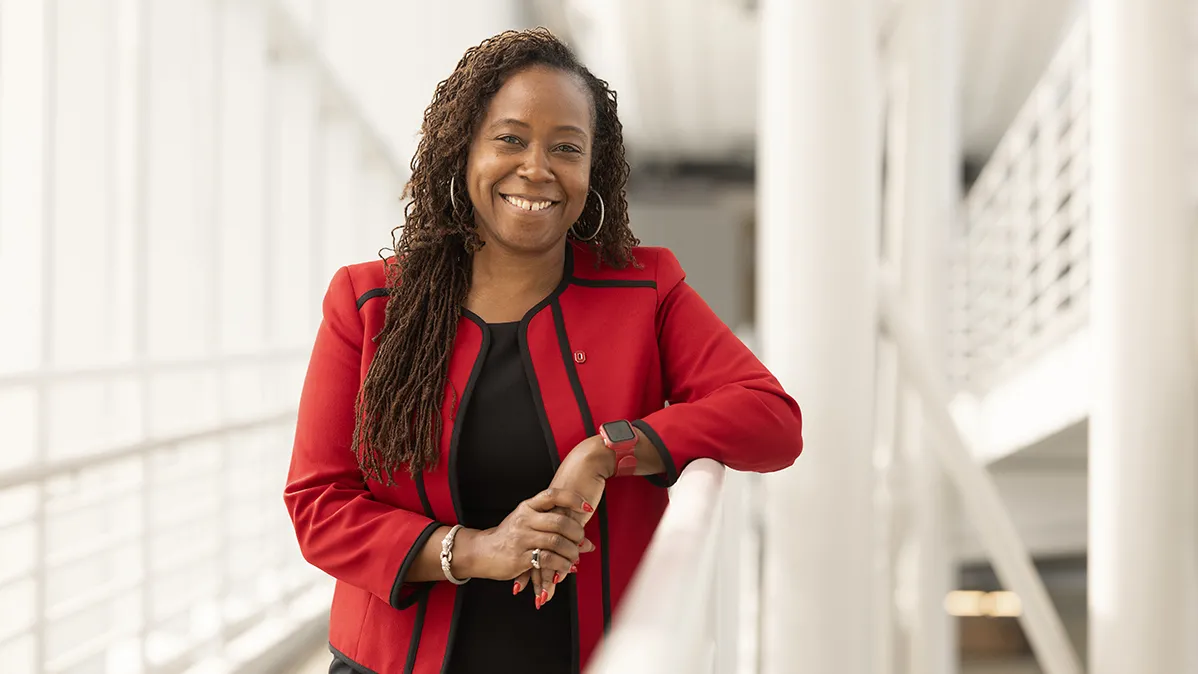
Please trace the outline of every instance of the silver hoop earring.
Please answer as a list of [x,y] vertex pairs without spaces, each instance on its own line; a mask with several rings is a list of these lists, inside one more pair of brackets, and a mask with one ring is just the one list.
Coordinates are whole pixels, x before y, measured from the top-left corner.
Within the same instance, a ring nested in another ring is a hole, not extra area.
[[595,193],[600,205],[600,219],[597,227],[595,231],[590,237],[584,238],[578,234],[575,228],[576,224],[571,226],[570,230],[574,235],[577,240],[584,242],[589,242],[595,239],[601,231],[605,220],[605,205],[600,194],[592,188],[590,192]]
[[452,208],[455,213],[458,209],[455,194],[455,176],[451,176],[450,188],[449,192]]

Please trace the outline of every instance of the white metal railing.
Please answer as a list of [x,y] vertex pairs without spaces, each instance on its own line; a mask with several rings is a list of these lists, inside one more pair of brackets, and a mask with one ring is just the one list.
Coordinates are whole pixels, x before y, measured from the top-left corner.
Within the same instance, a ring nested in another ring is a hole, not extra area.
[[1083,16],[1069,33],[1046,72],[1004,136],[965,200],[966,234],[954,258],[953,330],[952,372],[960,386],[984,390],[1083,324],[1088,312],[1089,260],[1089,95],[1088,24]]
[[588,670],[588,674],[628,674],[666,672],[700,673],[713,671],[720,640],[729,636],[725,630],[715,628],[717,576],[729,584],[733,578],[720,571],[717,544],[721,537],[721,505],[724,501],[726,468],[711,459],[699,459],[686,466],[670,493],[670,502],[614,619],[612,629]]

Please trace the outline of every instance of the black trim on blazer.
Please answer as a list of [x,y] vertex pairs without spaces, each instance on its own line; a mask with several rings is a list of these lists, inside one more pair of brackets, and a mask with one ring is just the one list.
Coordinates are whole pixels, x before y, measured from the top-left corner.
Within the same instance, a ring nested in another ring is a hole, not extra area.
[[[473,390],[485,362],[485,358],[490,346],[491,334],[486,322],[479,316],[463,307],[462,315],[479,327],[482,333],[482,341],[479,352],[474,363],[459,405],[453,417],[453,427],[451,434],[448,462],[448,479],[452,504],[456,521],[462,523],[462,509],[460,499],[458,480],[457,461],[458,456],[457,447],[459,442],[465,410],[473,394]],[[461,610],[465,594],[462,589],[457,587],[445,651],[443,656],[442,673],[448,672]]]
[[428,592],[421,595],[417,608],[413,630],[413,637],[409,643],[409,648],[406,662],[404,670],[404,674],[410,674],[414,672],[422,633],[422,629],[427,609],[428,599]]
[[662,487],[670,487],[678,480],[679,472],[667,447],[657,432],[645,420],[636,420],[631,422],[633,426],[641,430],[649,439],[658,451],[664,466],[664,475],[648,475],[644,476],[653,484]]
[[330,644],[329,649],[335,659],[357,674],[378,674],[378,673],[356,662]]
[[420,583],[411,583],[416,588],[407,597],[401,596],[405,584],[404,579],[427,542],[438,528],[443,525],[435,521],[428,524],[421,532],[406,555],[396,576],[390,595],[390,605],[394,608],[401,610],[408,608],[421,596],[425,596],[435,583],[430,582]]
[[[563,314],[560,303],[555,300],[552,304],[552,312],[562,357],[582,418],[587,437],[597,435],[597,429],[578,374],[565,326]],[[611,619],[610,576],[610,562],[608,549],[609,539],[608,530],[607,499],[602,499],[598,505],[602,582],[602,599],[604,632],[605,636],[610,630]]]
[[428,497],[425,484],[423,471],[416,473],[414,480],[416,489],[421,502],[424,515],[430,519],[436,519],[431,503]]
[[532,319],[545,308],[556,302],[559,296],[568,288],[573,272],[574,250],[568,245],[565,252],[564,267],[561,281],[552,293],[528,311],[521,320],[518,331],[518,342],[526,374],[533,396],[533,401],[545,435],[552,466],[555,472],[560,464],[560,457],[557,450],[557,443],[547,417],[539,384],[531,358],[531,353],[528,343],[528,330]]
[[462,510],[459,491],[457,464],[458,454],[457,449],[463,424],[457,422],[464,420],[465,411],[472,397],[474,387],[484,365],[491,341],[491,333],[485,321],[475,314],[467,310],[463,310],[463,315],[471,321],[477,324],[482,334],[481,347],[474,363],[459,405],[455,413],[449,448],[449,471],[448,478],[452,504],[457,522],[462,523]]
[[356,304],[358,310],[360,310],[368,300],[378,297],[384,297],[388,295],[388,289],[384,287],[375,288],[368,291],[359,297]]
[[656,289],[657,285],[656,281],[650,280],[632,280],[610,279],[590,279],[574,277],[570,281],[575,285],[596,288],[622,288],[635,287]]

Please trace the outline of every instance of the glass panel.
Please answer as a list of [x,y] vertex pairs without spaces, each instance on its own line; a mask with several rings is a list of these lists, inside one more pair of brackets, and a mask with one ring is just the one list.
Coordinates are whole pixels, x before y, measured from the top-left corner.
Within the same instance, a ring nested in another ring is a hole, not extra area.
[[48,660],[52,661],[69,653],[84,643],[98,638],[108,633],[109,627],[109,607],[104,604],[97,604],[69,614],[58,619],[49,621],[46,627],[46,648]]
[[[15,672],[31,672],[40,671],[36,663],[36,642],[31,634],[26,634],[7,642],[0,641],[0,662],[5,663],[5,667]],[[0,615],[0,622],[5,621],[5,616]],[[4,627],[0,627],[1,634]]]
[[223,382],[225,415],[229,420],[244,421],[260,417],[266,409],[262,370],[261,365],[244,365],[230,368],[226,373]]
[[104,435],[95,431],[105,426],[106,398],[107,388],[102,380],[91,380],[56,384],[50,387],[47,413],[50,417],[48,454],[51,459],[61,459],[93,453],[103,448]]
[[211,295],[211,260],[210,194],[204,192],[201,176],[210,171],[203,162],[210,157],[204,148],[211,145],[214,107],[211,92],[211,42],[204,40],[207,12],[201,12],[199,0],[172,2],[167,10],[149,12],[148,53],[149,66],[148,93],[146,199],[148,235],[148,278],[146,310],[149,316],[149,353],[152,358],[176,358],[201,355],[207,346]]
[[311,207],[311,171],[316,101],[310,74],[291,61],[282,61],[271,73],[271,87],[276,99],[271,106],[272,117],[271,130],[275,135],[271,146],[274,153],[273,210],[271,222],[271,248],[273,277],[270,281],[271,324],[267,327],[273,343],[279,345],[301,345],[310,343],[315,326],[310,322],[314,307],[318,307],[319,297],[314,301],[312,289],[313,263]]
[[[9,388],[0,387],[0,449],[0,472],[32,463],[36,453],[37,396],[31,387]],[[1,335],[7,330],[0,330]]]
[[33,570],[36,556],[36,530],[32,523],[0,527],[0,549],[5,551],[0,557],[0,584],[10,581]]
[[260,349],[264,342],[267,307],[265,294],[266,254],[274,249],[274,241],[266,241],[265,212],[266,175],[265,161],[266,137],[266,53],[265,24],[259,3],[223,3],[220,67],[220,131],[219,200],[221,349],[226,352],[250,352]]
[[33,484],[0,491],[0,527],[10,526],[30,520],[34,517],[38,496],[37,488]]
[[[0,613],[0,643],[6,637],[17,634],[26,628],[32,626],[35,619],[36,597],[36,585],[33,579],[28,577],[11,582],[0,584],[0,606],[5,607]],[[38,671],[34,669],[23,671]],[[5,668],[9,667],[6,661]]]
[[89,0],[58,0],[56,11],[56,35],[54,207],[52,328],[54,361],[59,365],[78,366],[111,360],[108,301],[113,285],[109,229],[113,209],[112,132],[114,128],[112,91],[114,16],[108,3]]
[[114,121],[113,125],[112,160],[113,217],[110,223],[109,242],[111,295],[109,299],[110,348],[112,359],[122,362],[132,359],[136,351],[138,306],[143,304],[144,282],[138,288],[139,268],[137,230],[140,211],[139,158],[143,121],[140,115],[142,84],[141,62],[144,57],[140,20],[141,0],[115,0],[115,64],[112,78]]
[[219,421],[219,379],[216,372],[191,370],[155,374],[150,378],[149,419],[150,434],[155,437],[213,428]]
[[0,242],[0,288],[22,288],[20,292],[0,292],[0,316],[20,316],[21,320],[7,321],[4,330],[0,330],[0,372],[27,370],[37,366],[41,355],[41,326],[44,303],[41,293],[43,217],[44,136],[46,121],[44,106],[44,5],[36,2],[6,2],[0,28],[0,149]]

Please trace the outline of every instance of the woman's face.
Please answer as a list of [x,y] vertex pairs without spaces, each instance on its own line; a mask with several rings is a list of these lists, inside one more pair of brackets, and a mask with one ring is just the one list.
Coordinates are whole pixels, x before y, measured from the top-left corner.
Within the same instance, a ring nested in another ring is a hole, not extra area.
[[491,101],[471,143],[465,176],[480,237],[490,246],[499,246],[516,253],[543,253],[557,246],[582,213],[589,189],[592,145],[591,101],[589,93],[575,75],[544,66],[532,66],[510,75]]

